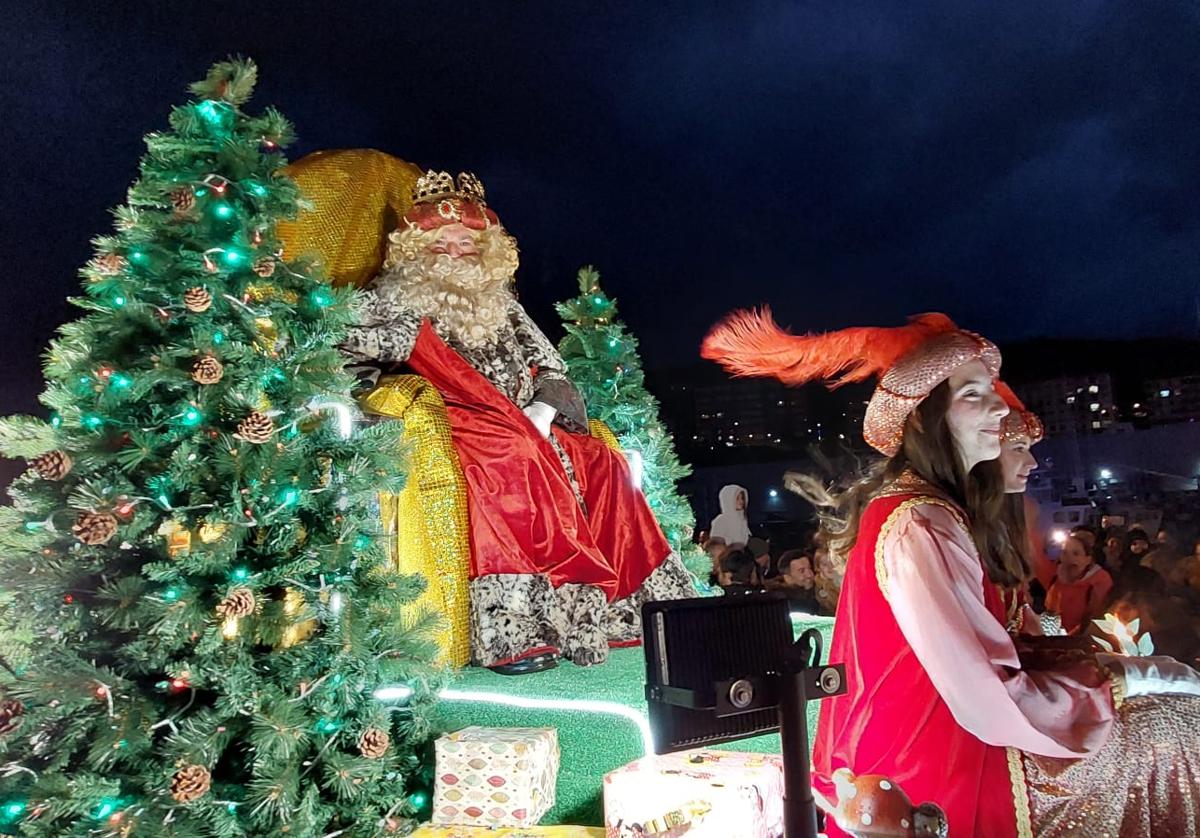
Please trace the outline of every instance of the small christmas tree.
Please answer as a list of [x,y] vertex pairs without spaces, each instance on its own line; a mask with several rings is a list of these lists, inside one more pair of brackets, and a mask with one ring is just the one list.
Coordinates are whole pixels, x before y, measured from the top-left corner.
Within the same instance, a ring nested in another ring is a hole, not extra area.
[[589,265],[578,272],[579,295],[556,306],[567,333],[558,346],[571,378],[583,395],[590,417],[603,421],[615,434],[623,450],[641,454],[644,494],[673,548],[687,559],[691,558],[694,515],[687,500],[678,492],[677,483],[692,471],[678,460],[672,437],[659,418],[659,402],[647,391],[636,339],[617,317],[616,301],[605,294],[600,285],[600,274]]
[[335,347],[351,317],[352,291],[329,288],[313,264],[283,260],[274,222],[298,211],[299,190],[278,172],[292,128],[278,112],[244,113],[257,76],[251,61],[235,60],[217,65],[170,118],[171,130],[149,135],[139,177],[116,214],[116,233],[95,239],[96,255],[82,271],[86,316],[61,328],[45,363],[50,422],[19,416],[0,422],[0,454],[29,458],[31,469],[10,487],[14,506],[0,509],[4,676],[0,704],[0,831],[33,836],[372,836],[402,829],[425,795],[417,749],[427,737],[432,649],[421,626],[403,628],[396,614],[421,591],[422,580],[389,574],[374,497],[403,485],[397,461],[401,431],[393,424],[354,427],[345,361]]

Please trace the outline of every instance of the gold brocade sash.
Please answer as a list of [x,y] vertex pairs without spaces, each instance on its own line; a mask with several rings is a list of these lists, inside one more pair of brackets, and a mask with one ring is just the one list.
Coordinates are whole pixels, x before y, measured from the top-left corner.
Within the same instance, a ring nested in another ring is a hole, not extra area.
[[428,586],[419,599],[404,608],[400,619],[411,622],[424,612],[440,614],[444,620],[437,636],[442,662],[456,667],[466,665],[470,660],[469,591],[470,549],[466,484],[452,439],[448,415],[441,394],[422,377],[414,375],[382,376],[377,387],[360,400],[367,413],[404,420],[404,439],[409,448],[410,464],[407,487],[398,495],[380,494],[380,502],[384,531],[389,535],[394,566],[400,574],[423,574]]

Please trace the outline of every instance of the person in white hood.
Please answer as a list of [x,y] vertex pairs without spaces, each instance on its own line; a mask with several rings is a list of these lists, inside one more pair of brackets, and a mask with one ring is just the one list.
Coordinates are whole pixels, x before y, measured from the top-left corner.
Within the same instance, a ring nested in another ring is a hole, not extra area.
[[748,498],[747,490],[740,485],[730,484],[723,487],[719,493],[720,513],[713,519],[710,529],[710,538],[722,538],[727,545],[741,547],[746,545],[751,536],[746,513]]

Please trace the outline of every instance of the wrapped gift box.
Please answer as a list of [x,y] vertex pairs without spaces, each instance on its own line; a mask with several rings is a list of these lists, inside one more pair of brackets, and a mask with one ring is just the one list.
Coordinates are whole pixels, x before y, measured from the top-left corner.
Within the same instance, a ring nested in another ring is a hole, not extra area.
[[605,775],[603,787],[606,838],[668,838],[685,834],[690,838],[776,838],[783,833],[783,762],[778,755],[709,750],[696,750],[638,760]]
[[557,731],[552,728],[488,728],[474,726],[440,737],[435,744],[437,777],[435,782],[432,821],[435,825],[494,827],[524,827],[536,825],[554,804],[559,758]]
[[605,838],[605,831],[601,828],[563,825],[561,826],[541,826],[509,828],[505,827],[494,828],[467,826],[422,826],[413,833],[412,838]]

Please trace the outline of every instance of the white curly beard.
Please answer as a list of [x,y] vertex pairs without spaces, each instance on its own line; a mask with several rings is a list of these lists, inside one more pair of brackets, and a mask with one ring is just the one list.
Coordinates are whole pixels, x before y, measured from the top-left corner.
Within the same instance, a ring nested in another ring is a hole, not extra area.
[[453,257],[421,250],[409,258],[397,259],[377,289],[378,293],[392,297],[419,315],[428,318],[440,337],[468,349],[478,349],[495,343],[501,327],[507,322],[509,307],[516,300],[511,291],[512,276],[503,265],[493,265],[484,257]]

